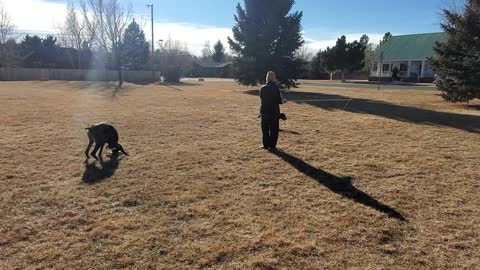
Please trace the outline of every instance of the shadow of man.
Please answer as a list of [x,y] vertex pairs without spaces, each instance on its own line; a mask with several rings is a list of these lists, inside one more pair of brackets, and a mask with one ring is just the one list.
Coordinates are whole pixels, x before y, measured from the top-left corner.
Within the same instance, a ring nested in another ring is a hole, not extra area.
[[333,192],[341,195],[344,197],[372,208],[380,212],[384,213],[390,217],[403,221],[407,221],[403,215],[393,208],[378,201],[369,195],[353,186],[351,177],[338,177],[322,170],[314,167],[300,159],[284,152],[280,150],[273,152],[273,153],[288,163],[300,172],[313,179]]
[[[82,177],[82,181],[87,184],[94,184],[104,180],[113,176],[116,170],[118,169],[120,160],[124,157],[118,159],[119,155],[117,154],[112,154],[109,160],[104,162],[101,158],[99,162],[95,161],[91,163],[85,162],[85,170]],[[97,166],[98,163],[101,166]]]

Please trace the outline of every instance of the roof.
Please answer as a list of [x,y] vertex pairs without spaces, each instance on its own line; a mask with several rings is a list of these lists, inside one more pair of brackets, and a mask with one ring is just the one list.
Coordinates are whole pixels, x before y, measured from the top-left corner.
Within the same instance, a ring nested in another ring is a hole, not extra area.
[[231,61],[223,62],[215,62],[211,59],[207,59],[203,60],[199,60],[195,61],[196,64],[202,67],[207,68],[223,68],[228,66],[232,64],[232,62]]
[[419,60],[422,60],[434,56],[434,52],[433,48],[436,42],[445,42],[447,39],[447,34],[442,32],[438,33],[417,34],[409,35],[391,36],[387,41],[376,53],[374,59],[379,60],[381,51],[383,51],[383,61]]

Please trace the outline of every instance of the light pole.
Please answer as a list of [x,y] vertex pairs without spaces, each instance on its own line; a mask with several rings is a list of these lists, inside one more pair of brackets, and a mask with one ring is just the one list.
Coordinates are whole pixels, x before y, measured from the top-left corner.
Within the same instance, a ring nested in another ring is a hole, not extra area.
[[151,25],[152,39],[151,44],[152,42],[152,50],[151,54],[152,58],[152,78],[154,83],[155,81],[155,77],[154,60],[154,27],[153,10],[153,4],[148,5],[146,6],[151,9]]

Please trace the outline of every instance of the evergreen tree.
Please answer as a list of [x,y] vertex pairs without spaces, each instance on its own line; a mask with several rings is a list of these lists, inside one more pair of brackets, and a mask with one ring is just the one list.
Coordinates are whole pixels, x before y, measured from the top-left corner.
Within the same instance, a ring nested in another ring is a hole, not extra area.
[[48,36],[44,39],[37,36],[38,35],[31,36],[27,34],[24,39],[20,44],[21,53],[21,57],[25,59],[24,62],[25,67],[36,67],[40,68],[45,67],[53,67],[59,55],[57,50],[58,46],[56,43],[57,39],[52,36]]
[[392,37],[391,33],[390,32],[386,32],[388,33],[385,33],[383,39],[380,41],[379,46],[380,47],[386,43],[390,37]]
[[312,60],[311,63],[312,74],[311,72],[312,77],[317,79],[322,77],[322,74],[328,73],[331,81],[334,75],[339,71],[336,65],[335,58],[335,49],[328,47],[325,51],[319,50]]
[[360,39],[359,41],[355,41],[351,43],[348,44],[347,61],[347,67],[350,72],[351,72],[363,69],[365,65],[365,53],[368,46],[369,41],[369,37],[367,35],[363,35]]
[[224,59],[225,55],[225,50],[223,45],[221,41],[219,39],[216,44],[215,42],[214,49],[212,56],[212,57],[215,62],[220,62]]
[[237,6],[237,14],[234,16],[236,24],[233,28],[233,39],[229,37],[228,40],[231,50],[235,54],[234,61],[236,69],[235,78],[239,83],[252,86],[265,82],[265,74],[270,70],[276,72],[279,83],[286,87],[297,87],[296,81],[303,72],[304,61],[294,57],[295,51],[303,45],[304,41],[301,34],[301,19],[304,13],[300,12],[289,13],[295,2],[294,0],[244,0],[244,9],[239,3]]
[[[330,80],[333,80],[333,76],[338,72],[339,72],[339,67],[336,61],[337,51],[335,47],[332,48],[328,47],[327,48],[323,53],[322,51],[321,59],[323,70],[329,74],[330,76]],[[343,79],[343,75],[342,73],[342,77]]]
[[150,46],[146,40],[144,32],[140,28],[139,24],[133,20],[128,26],[124,33],[122,50],[124,65],[127,69],[133,70],[137,70],[144,69],[148,61],[149,56],[150,52],[149,48]]
[[327,48],[327,54],[325,54],[326,60],[328,60],[329,71],[330,75],[332,72],[341,71],[342,75],[342,82],[344,79],[344,73],[347,71],[353,72],[354,71],[363,69],[365,65],[365,52],[367,48],[369,40],[368,35],[364,35],[360,38],[360,42],[356,40],[350,43],[347,42],[345,36],[341,36],[337,41],[336,45],[332,48]]
[[480,98],[480,25],[479,21],[480,15],[480,0],[468,0],[464,10],[460,12],[447,10],[443,10],[445,21],[441,26],[448,36],[448,40],[444,43],[437,43],[434,47],[434,51],[438,54],[434,58],[430,60],[435,70],[438,77],[436,82],[438,89],[442,92],[442,96],[446,101],[453,102],[466,102],[476,98]]
[[312,59],[311,62],[311,77],[315,79],[318,79],[324,71],[322,65],[322,52],[323,51],[319,50]]
[[349,45],[346,40],[346,36],[342,36],[338,39],[337,40],[336,44],[332,49],[332,55],[328,55],[329,57],[333,57],[334,65],[335,69],[337,69],[341,71],[342,75],[342,82],[344,79],[344,74],[348,67],[348,49]]

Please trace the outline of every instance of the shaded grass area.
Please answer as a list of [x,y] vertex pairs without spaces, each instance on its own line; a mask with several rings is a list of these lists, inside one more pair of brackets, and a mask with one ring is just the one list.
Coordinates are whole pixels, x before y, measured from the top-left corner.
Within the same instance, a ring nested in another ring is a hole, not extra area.
[[[350,98],[346,96],[331,94],[295,91],[292,91],[285,95],[288,100],[302,104],[309,104],[325,110],[341,110],[354,113],[369,114],[389,118],[395,120],[423,124],[452,127],[463,130],[476,133],[480,132],[480,116],[457,113],[443,112],[426,109],[410,106],[405,106],[378,100],[374,100],[359,98]],[[258,90],[250,90],[245,92],[252,95],[258,95]],[[479,105],[469,105],[473,108],[477,108]]]
[[[480,241],[480,213],[478,157],[480,146],[477,103],[473,102],[469,106],[446,104],[432,91],[341,89],[305,85],[288,93],[290,102],[282,107],[289,120],[282,121],[278,152],[274,154],[258,149],[261,142],[257,95],[244,94],[251,89],[226,82],[206,82],[196,85],[139,85],[127,84],[112,98],[113,89],[103,85],[68,82],[0,82],[0,210],[0,269],[474,269],[479,265]],[[104,157],[103,162],[83,163],[87,138],[84,127],[103,121],[111,122],[118,130],[121,143],[129,153],[128,157]],[[345,101],[311,102],[307,99],[353,99],[345,108]]]
[[85,170],[82,177],[83,182],[87,184],[94,184],[101,181],[109,178],[113,176],[115,172],[119,168],[120,161],[123,157],[119,158],[118,155],[113,154],[106,162],[102,159],[93,162],[85,161]]

